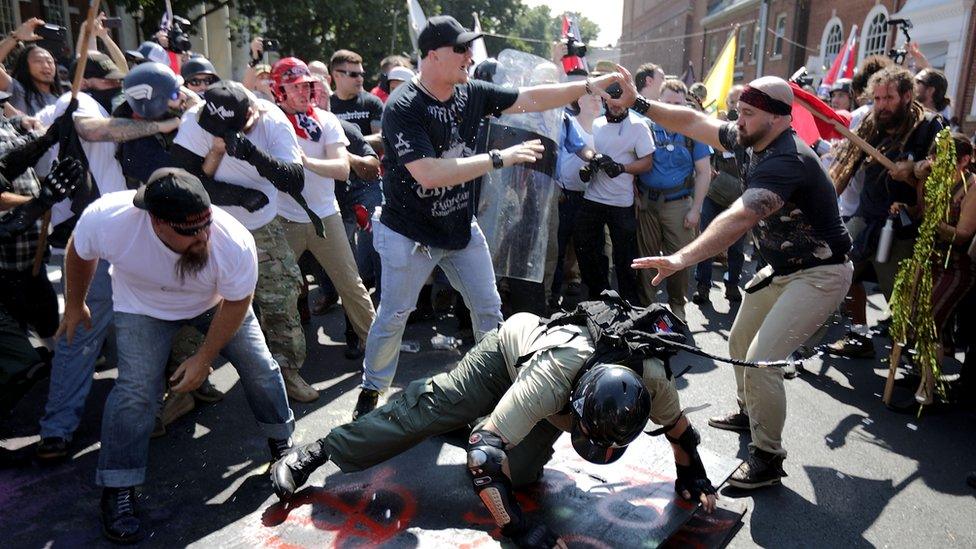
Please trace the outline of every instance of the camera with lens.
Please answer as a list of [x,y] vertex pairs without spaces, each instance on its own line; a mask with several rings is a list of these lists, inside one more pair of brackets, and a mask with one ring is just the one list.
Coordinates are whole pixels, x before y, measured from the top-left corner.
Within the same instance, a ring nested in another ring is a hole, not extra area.
[[190,21],[180,16],[173,16],[172,22],[167,34],[167,37],[169,45],[168,49],[173,52],[179,54],[192,50],[191,42],[188,34],[185,29],[191,25]]
[[[907,18],[901,19],[889,19],[884,22],[886,32],[891,27],[896,27],[896,33],[900,29],[905,38],[906,44],[912,41],[909,31],[913,28],[913,23]],[[896,64],[903,64],[907,53],[905,48],[896,49],[892,47],[888,52],[888,57],[892,59]]]
[[805,67],[802,67],[792,75],[789,80],[794,83],[801,87],[813,86],[814,77],[808,73]]
[[34,32],[42,38],[36,44],[52,53],[55,58],[59,60],[70,58],[71,51],[68,45],[67,28],[65,27],[52,24],[44,24],[36,28]]
[[573,57],[585,57],[587,53],[587,48],[586,44],[578,41],[573,36],[565,36],[562,41],[566,44],[567,50],[566,56]]
[[279,45],[278,41],[273,39],[263,38],[262,41],[262,52],[275,52],[279,51]]

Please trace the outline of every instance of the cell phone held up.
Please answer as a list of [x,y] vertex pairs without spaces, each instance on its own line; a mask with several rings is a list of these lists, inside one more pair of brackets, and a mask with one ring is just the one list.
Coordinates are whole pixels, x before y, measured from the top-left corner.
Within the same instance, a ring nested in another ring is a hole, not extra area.
[[122,22],[121,17],[106,17],[102,22],[103,27],[109,29],[116,29],[121,28]]
[[262,39],[262,51],[267,52],[275,52],[279,51],[279,44],[277,40],[264,38],[266,39]]
[[67,43],[67,29],[61,26],[50,24],[45,24],[37,27],[34,31],[43,40],[51,42]]

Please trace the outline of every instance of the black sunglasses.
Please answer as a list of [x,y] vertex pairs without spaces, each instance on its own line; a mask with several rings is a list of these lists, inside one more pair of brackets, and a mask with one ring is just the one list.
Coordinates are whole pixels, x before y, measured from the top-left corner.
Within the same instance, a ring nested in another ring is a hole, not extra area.
[[349,77],[354,78],[364,78],[366,74],[365,72],[344,70],[345,69],[335,69],[335,72],[341,73]]
[[464,54],[472,49],[474,43],[470,42],[466,44],[454,45],[452,49],[453,49],[454,53],[460,54]]
[[208,219],[204,224],[191,227],[183,227],[176,224],[170,223],[170,225],[177,234],[188,237],[196,236],[196,235],[205,230],[211,225],[213,219]]
[[198,78],[194,77],[187,80],[187,84],[191,86],[195,86],[204,85],[208,86],[218,81],[218,78],[214,77],[206,77]]

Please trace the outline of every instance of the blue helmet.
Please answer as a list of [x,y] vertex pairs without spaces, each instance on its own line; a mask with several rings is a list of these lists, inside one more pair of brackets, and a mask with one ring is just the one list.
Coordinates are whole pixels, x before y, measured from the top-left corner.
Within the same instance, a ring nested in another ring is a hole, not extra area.
[[152,62],[146,62],[138,65],[131,70],[123,81],[123,95],[135,114],[142,118],[152,120],[159,119],[165,116],[169,109],[168,101],[179,98],[181,81],[169,67],[160,63]]

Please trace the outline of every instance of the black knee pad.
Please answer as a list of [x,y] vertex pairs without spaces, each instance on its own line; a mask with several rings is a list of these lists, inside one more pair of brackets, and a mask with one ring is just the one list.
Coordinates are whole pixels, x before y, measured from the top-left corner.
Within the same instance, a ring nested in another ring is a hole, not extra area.
[[511,480],[504,471],[507,458],[504,442],[499,435],[485,430],[478,430],[471,434],[468,441],[467,464],[474,488],[491,513],[497,524],[503,527],[509,524],[521,522],[521,511],[513,495]]

